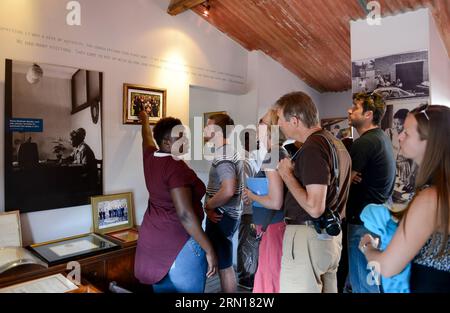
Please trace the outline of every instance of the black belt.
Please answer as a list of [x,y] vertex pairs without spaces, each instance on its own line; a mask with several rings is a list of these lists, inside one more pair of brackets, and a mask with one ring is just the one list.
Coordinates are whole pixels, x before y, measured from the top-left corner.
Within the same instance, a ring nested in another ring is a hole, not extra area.
[[312,220],[300,221],[296,221],[291,219],[287,219],[285,218],[284,220],[286,225],[299,225],[314,226],[314,222]]

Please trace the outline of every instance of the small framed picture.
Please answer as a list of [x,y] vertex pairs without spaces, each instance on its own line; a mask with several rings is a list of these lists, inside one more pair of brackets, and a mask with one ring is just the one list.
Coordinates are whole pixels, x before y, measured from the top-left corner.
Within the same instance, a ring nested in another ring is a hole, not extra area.
[[139,112],[145,109],[149,117],[149,123],[154,124],[160,119],[166,116],[166,89],[159,89],[146,86],[129,84],[123,84],[123,124],[140,124],[139,117]]
[[134,226],[134,215],[132,199],[132,192],[124,193],[91,197],[92,213],[93,214],[94,232],[100,234],[105,234],[117,231],[133,228]]

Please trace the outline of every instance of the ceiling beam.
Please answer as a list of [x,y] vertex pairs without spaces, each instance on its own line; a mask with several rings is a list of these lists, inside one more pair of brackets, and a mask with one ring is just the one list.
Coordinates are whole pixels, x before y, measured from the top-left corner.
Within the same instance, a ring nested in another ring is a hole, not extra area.
[[173,16],[177,15],[192,8],[205,2],[205,0],[171,0],[171,1],[168,8],[167,13]]

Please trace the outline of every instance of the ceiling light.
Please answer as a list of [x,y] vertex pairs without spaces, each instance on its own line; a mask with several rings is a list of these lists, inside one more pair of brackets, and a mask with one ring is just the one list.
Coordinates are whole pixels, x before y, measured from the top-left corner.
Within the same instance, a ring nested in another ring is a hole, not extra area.
[[205,17],[209,17],[209,12],[211,7],[208,0],[206,1],[202,4],[203,8],[202,16],[203,15]]

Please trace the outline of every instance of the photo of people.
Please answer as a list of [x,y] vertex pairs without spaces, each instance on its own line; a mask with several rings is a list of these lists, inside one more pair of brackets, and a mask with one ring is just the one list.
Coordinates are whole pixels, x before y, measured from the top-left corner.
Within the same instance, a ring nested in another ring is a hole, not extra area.
[[123,124],[139,124],[139,113],[143,110],[145,110],[149,118],[150,124],[155,124],[160,118],[165,117],[166,107],[166,90],[162,89],[157,89],[145,86],[128,84],[124,84],[123,91]]
[[117,199],[110,201],[102,201],[97,204],[98,220],[99,225],[99,229],[102,229],[122,225],[128,223],[128,208],[127,199]]
[[386,100],[393,99],[402,99],[423,97],[427,98],[429,94],[428,52],[428,51],[413,52],[368,59],[356,61],[352,62],[352,93],[367,92],[375,92],[383,96]]
[[[8,96],[5,104],[6,112],[5,116],[8,127],[5,140],[5,209],[8,210],[20,209],[21,213],[69,207],[88,204],[91,196],[102,194],[103,188],[102,161],[103,157],[102,144],[101,118],[95,122],[91,116],[91,106],[95,105],[99,115],[102,114],[102,103],[101,72],[56,65],[10,60],[6,60],[6,73],[5,77],[9,87],[5,91]],[[14,120],[23,120],[23,126],[33,122],[36,128],[18,128],[14,126]],[[83,97],[74,97],[82,93]],[[89,80],[89,89],[86,85]]]
[[160,114],[160,110],[161,98],[159,95],[150,95],[136,92],[132,92],[131,97],[133,105],[131,114],[134,116],[138,116],[140,111],[145,109],[149,117],[157,118]]

